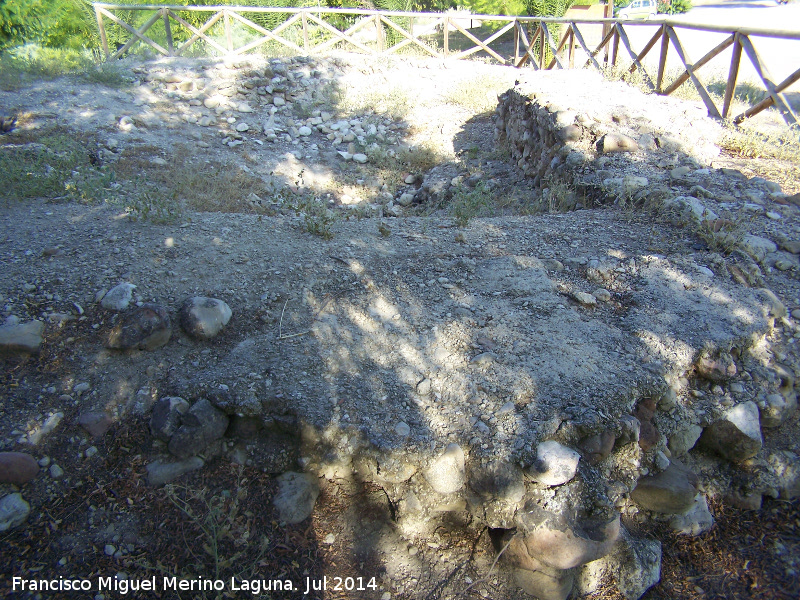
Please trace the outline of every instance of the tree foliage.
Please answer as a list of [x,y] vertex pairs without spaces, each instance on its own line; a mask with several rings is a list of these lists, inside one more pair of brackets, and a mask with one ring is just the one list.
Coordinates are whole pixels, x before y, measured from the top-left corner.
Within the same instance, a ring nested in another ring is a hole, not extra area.
[[0,0],[0,50],[21,44],[33,38],[39,28],[39,20],[43,7],[40,0]]

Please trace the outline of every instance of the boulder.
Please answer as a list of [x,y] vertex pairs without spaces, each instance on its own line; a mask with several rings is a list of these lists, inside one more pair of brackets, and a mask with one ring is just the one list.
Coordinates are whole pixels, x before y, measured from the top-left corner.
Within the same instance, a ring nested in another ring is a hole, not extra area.
[[31,455],[20,452],[0,452],[0,483],[10,483],[16,485],[22,485],[30,481],[36,477],[40,469],[38,462]]
[[11,324],[0,327],[0,355],[31,354],[38,354],[42,341],[42,336],[45,326],[43,322],[34,320],[23,324]]
[[548,486],[558,486],[568,482],[575,476],[580,458],[580,454],[556,441],[546,441],[539,444],[537,448],[537,457],[535,463],[526,470],[527,475],[533,480]]
[[128,350],[132,349],[153,350],[164,345],[169,341],[172,332],[170,319],[167,310],[162,306],[155,304],[145,304],[122,316],[118,324],[113,328],[108,337],[106,347],[113,349]]
[[668,514],[679,514],[691,509],[697,492],[697,477],[688,469],[676,461],[672,461],[668,468],[656,475],[643,477],[639,479],[635,488],[631,493],[631,497],[637,505],[647,510]]
[[226,430],[229,422],[228,418],[223,412],[216,408],[206,399],[200,399],[183,415],[182,423],[169,440],[168,448],[171,453],[179,458],[184,459],[197,454],[207,447],[210,443],[222,437]]
[[311,515],[315,502],[319,495],[319,488],[316,478],[309,474],[293,472],[287,472],[278,477],[279,489],[272,501],[278,511],[280,519],[288,524],[294,524],[299,523]]
[[194,297],[186,300],[181,307],[179,313],[180,324],[186,333],[198,339],[210,339],[216,336],[227,325],[233,313],[227,303],[218,299],[203,297]]
[[102,437],[109,429],[113,423],[112,419],[105,411],[90,411],[81,414],[78,420],[78,424],[93,437],[97,439]]
[[565,600],[569,595],[572,589],[574,581],[574,570],[562,570],[551,567],[531,556],[528,552],[523,536],[518,533],[509,533],[501,540],[506,548],[503,554],[503,562],[511,568],[516,584],[528,594],[538,599],[557,600]]
[[758,407],[754,402],[749,401],[738,404],[726,411],[721,418],[707,427],[701,437],[700,442],[703,446],[717,453],[730,461],[739,462],[755,456],[763,446]]

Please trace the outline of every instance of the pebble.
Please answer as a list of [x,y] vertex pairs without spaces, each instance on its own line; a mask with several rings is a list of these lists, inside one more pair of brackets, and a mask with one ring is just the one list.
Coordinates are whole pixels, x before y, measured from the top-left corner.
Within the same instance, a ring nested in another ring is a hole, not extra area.
[[596,299],[598,301],[603,302],[607,302],[611,300],[611,295],[609,291],[603,288],[597,290],[592,294]]
[[64,476],[64,471],[59,465],[54,464],[49,467],[49,473],[52,479],[59,479]]
[[408,437],[410,434],[410,426],[404,422],[399,422],[395,427],[395,431],[399,436],[404,437]]
[[0,500],[0,533],[4,532],[17,527],[25,521],[30,513],[30,506],[19,493],[13,493],[5,496]]
[[331,545],[335,543],[336,537],[334,534],[330,533],[325,536],[324,541],[326,544]]
[[130,283],[121,283],[110,290],[102,296],[101,302],[101,306],[107,310],[120,311],[125,310],[130,304],[133,298],[133,291],[137,286]]
[[353,161],[358,163],[363,164],[367,163],[368,159],[366,155],[362,153],[355,153],[357,154],[353,154],[352,159]]

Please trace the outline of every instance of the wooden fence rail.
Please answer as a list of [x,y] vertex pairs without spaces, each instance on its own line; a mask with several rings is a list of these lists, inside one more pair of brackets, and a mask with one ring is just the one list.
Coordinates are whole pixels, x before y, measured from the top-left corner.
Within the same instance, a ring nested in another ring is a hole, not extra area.
[[[742,27],[727,27],[671,21],[625,22],[615,19],[571,19],[477,15],[458,13],[418,13],[353,9],[138,5],[94,3],[103,51],[107,61],[119,58],[137,43],[143,43],[163,56],[182,56],[196,43],[206,43],[205,51],[213,51],[227,57],[238,56],[268,44],[275,44],[297,54],[322,54],[336,48],[376,55],[388,55],[410,48],[429,56],[445,59],[464,59],[480,53],[499,63],[522,67],[529,64],[533,69],[574,68],[580,51],[584,56],[576,66],[594,68],[605,73],[608,68],[619,69],[622,62],[629,73],[639,72],[645,85],[658,94],[670,95],[688,80],[695,87],[711,116],[728,119],[730,115],[743,52],[753,66],[768,96],[733,119],[736,124],[772,106],[776,106],[789,126],[799,126],[797,115],[783,93],[800,79],[800,31],[783,31]],[[774,80],[751,38],[774,38],[792,41],[797,51],[790,54],[799,67],[781,81]],[[721,111],[698,74],[698,70],[731,46],[732,52]],[[679,36],[681,29],[728,35],[696,62],[690,58]],[[655,33],[637,54],[632,47],[626,28],[642,26],[655,28]],[[683,74],[665,87],[666,65],[670,44],[682,64]],[[129,37],[110,52],[105,20],[121,28]],[[661,41],[655,82],[641,61]],[[114,12],[153,13],[139,26],[126,22]],[[473,22],[494,24],[485,40],[471,32]],[[590,28],[602,31],[600,42],[592,50],[584,33]],[[269,16],[280,23],[271,28],[258,23]],[[201,15],[202,25],[192,24],[190,15]],[[620,41],[629,59],[620,59]],[[163,32],[155,26],[163,23]],[[176,38],[185,40],[176,46]]]

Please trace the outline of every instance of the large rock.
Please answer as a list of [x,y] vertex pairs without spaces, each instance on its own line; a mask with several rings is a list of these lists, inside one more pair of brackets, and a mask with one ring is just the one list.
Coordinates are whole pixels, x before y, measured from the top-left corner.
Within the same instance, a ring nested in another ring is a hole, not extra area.
[[580,458],[580,454],[556,441],[546,441],[538,444],[536,462],[527,469],[526,473],[534,480],[547,486],[558,486],[568,482],[575,476]]
[[678,514],[689,510],[693,505],[697,490],[697,477],[688,469],[676,461],[672,461],[669,467],[657,475],[640,478],[635,488],[631,493],[631,497],[638,506],[651,511],[668,514]]
[[22,324],[13,324],[0,327],[0,355],[30,354],[34,354],[38,353],[42,342],[42,336],[45,326],[44,322],[38,321],[32,321]]
[[315,477],[307,473],[288,472],[278,477],[279,489],[272,501],[278,511],[280,519],[289,524],[295,524],[301,522],[311,515],[316,501],[319,495],[319,486]]
[[465,459],[463,451],[458,444],[449,444],[443,454],[433,461],[433,462],[424,473],[425,479],[436,492],[443,494],[450,494],[459,491],[464,485],[466,479],[465,466]]
[[186,300],[181,307],[179,313],[180,325],[188,334],[198,339],[210,339],[216,336],[230,320],[232,312],[228,304],[221,300],[207,297],[194,297]]
[[80,415],[78,419],[78,424],[93,437],[97,439],[102,438],[110,428],[113,423],[113,419],[104,411],[88,411]]
[[726,411],[722,418],[707,427],[700,439],[700,443],[705,447],[716,452],[728,460],[736,462],[745,460],[756,455],[763,445],[758,408],[754,402],[748,401],[739,404]]
[[16,527],[23,523],[27,518],[30,512],[30,506],[22,497],[19,493],[13,493],[5,496],[0,500],[0,533],[7,531]]
[[183,416],[181,426],[177,429],[170,439],[168,446],[169,451],[179,458],[184,459],[197,454],[206,448],[209,444],[223,436],[227,428],[229,421],[228,417],[221,411],[213,406],[207,399],[199,399]]
[[36,460],[28,454],[19,452],[0,452],[0,483],[10,483],[16,485],[22,485],[34,479],[39,472],[40,468]]
[[145,350],[153,350],[164,345],[169,341],[172,332],[170,318],[165,308],[156,304],[145,304],[122,316],[120,322],[111,330],[106,344],[108,348],[124,350],[136,349]]
[[573,587],[574,577],[574,571],[556,569],[545,564],[530,555],[522,535],[509,533],[502,541],[506,547],[503,557],[503,562],[512,569],[514,579],[518,586],[528,594],[542,600],[565,600],[569,595]]
[[579,571],[577,578],[577,586],[579,593],[588,595],[597,592],[610,578],[615,581],[620,592],[629,600],[638,600],[646,591],[660,580],[660,573],[662,552],[660,542],[656,540],[635,538],[622,527],[620,536],[611,553],[603,558],[583,566]]
[[204,461],[198,457],[194,456],[185,460],[177,462],[171,462],[155,461],[146,466],[148,477],[148,484],[155,487],[168,483],[189,472],[200,469],[204,466]]
[[529,501],[517,516],[517,522],[524,535],[525,545],[530,556],[551,567],[558,569],[570,569],[603,557],[610,551],[618,537],[620,529],[620,516],[618,512],[612,519],[604,520],[575,522],[567,519],[563,514],[550,511],[541,507],[534,501]]

